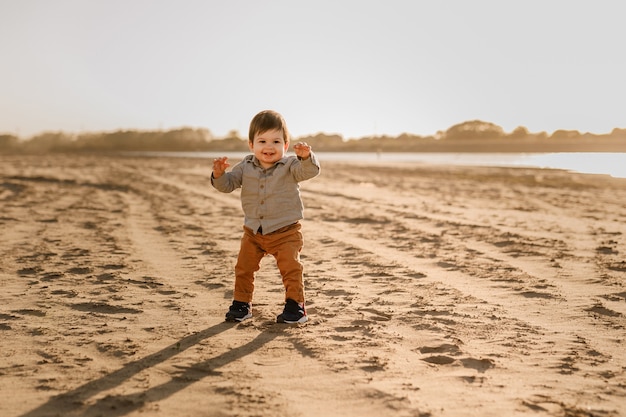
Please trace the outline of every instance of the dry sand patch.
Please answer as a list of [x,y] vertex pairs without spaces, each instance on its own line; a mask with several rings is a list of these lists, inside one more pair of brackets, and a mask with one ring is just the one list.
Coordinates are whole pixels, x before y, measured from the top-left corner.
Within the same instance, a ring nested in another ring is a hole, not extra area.
[[210,161],[195,159],[48,155],[50,156],[0,156],[0,286],[0,391],[8,394],[0,404],[2,416],[112,416],[157,415],[220,416],[332,415],[343,416],[618,416],[626,413],[626,265],[626,180],[548,170],[441,166],[322,163],[322,176],[301,185],[307,218],[303,222],[309,323],[297,327],[273,323],[281,307],[283,291],[273,260],[267,257],[258,275],[253,319],[237,325],[222,322],[232,295],[232,272],[241,233],[242,216],[237,193],[221,194],[209,186]]

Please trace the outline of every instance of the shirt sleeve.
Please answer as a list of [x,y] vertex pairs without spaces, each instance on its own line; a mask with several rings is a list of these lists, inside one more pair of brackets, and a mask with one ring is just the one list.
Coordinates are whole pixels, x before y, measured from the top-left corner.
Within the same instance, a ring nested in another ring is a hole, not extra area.
[[297,182],[304,181],[315,177],[319,175],[321,168],[319,163],[314,153],[312,151],[307,159],[294,158],[294,162],[290,166],[290,170]]
[[230,193],[236,189],[241,187],[242,183],[243,173],[243,169],[245,161],[242,161],[234,166],[232,170],[224,173],[221,177],[215,178],[211,173],[211,183],[218,191],[226,193]]

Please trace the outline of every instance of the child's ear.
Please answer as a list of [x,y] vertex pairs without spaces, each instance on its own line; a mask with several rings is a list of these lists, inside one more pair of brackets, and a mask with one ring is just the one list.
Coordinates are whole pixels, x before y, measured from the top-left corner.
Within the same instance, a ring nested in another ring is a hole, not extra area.
[[252,141],[248,141],[249,150],[252,151],[253,151],[253,143]]
[[286,153],[289,147],[289,142],[286,142],[284,146],[284,150]]

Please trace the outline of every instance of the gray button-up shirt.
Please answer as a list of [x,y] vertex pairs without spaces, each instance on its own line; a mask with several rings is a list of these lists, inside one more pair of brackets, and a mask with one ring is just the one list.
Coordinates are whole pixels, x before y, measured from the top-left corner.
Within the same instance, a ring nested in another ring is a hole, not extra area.
[[254,155],[248,155],[228,172],[224,173],[220,178],[211,177],[211,183],[218,191],[229,193],[241,187],[241,202],[244,213],[244,225],[256,232],[261,226],[264,234],[270,233],[274,231],[303,219],[303,206],[298,183],[313,178],[319,174],[320,166],[312,152],[309,158],[302,160],[293,155],[284,157],[269,168],[264,169]]

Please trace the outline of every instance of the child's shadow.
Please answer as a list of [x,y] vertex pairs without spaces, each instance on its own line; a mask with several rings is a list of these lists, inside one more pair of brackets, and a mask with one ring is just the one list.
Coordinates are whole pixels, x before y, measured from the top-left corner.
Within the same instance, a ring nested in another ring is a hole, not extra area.
[[195,334],[185,337],[178,342],[144,358],[129,363],[120,369],[98,379],[91,381],[72,390],[54,397],[45,403],[19,417],[40,417],[54,415],[72,415],[78,413],[85,416],[105,414],[112,417],[125,415],[143,406],[147,401],[155,402],[171,396],[204,377],[216,374],[216,369],[233,362],[254,352],[278,336],[281,332],[263,332],[249,342],[215,357],[211,358],[188,367],[182,372],[163,384],[149,388],[144,391],[127,395],[107,396],[85,409],[83,403],[100,392],[114,388],[146,369],[163,362],[195,345],[201,341],[221,333],[234,327],[232,323],[223,322]]

